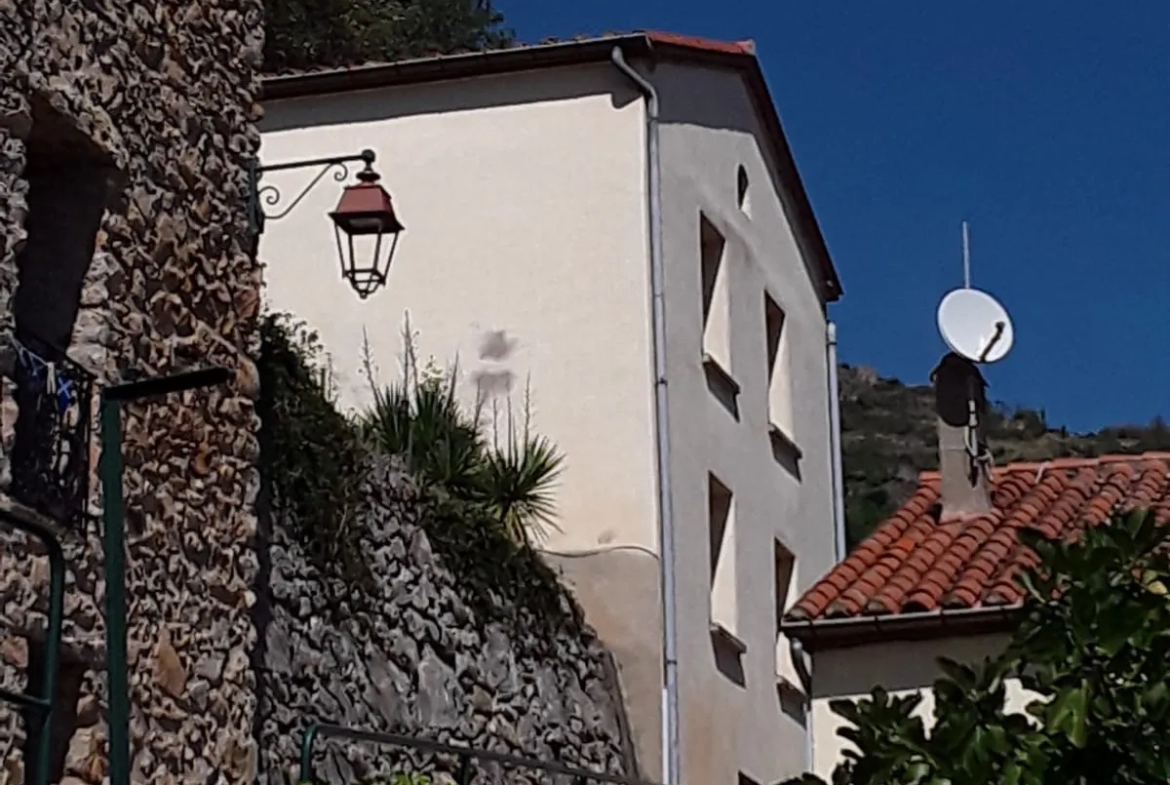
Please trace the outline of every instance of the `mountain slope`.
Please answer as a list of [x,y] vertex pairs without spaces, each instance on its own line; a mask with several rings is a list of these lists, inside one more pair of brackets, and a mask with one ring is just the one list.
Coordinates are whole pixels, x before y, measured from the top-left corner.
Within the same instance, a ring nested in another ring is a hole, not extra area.
[[[932,390],[929,385],[906,385],[896,379],[882,378],[870,367],[841,365],[840,372],[842,447],[846,495],[846,523],[851,545],[870,532],[876,524],[895,511],[914,489],[920,471],[938,468],[937,439]],[[1147,426],[1111,426],[1094,433],[1078,434],[1047,425],[1045,411],[1010,406],[994,403],[989,424],[989,442],[997,465],[1013,461],[1032,461],[1071,456],[1089,457],[1109,453],[1138,453],[1151,450],[1170,450],[1170,427],[1159,417]]]

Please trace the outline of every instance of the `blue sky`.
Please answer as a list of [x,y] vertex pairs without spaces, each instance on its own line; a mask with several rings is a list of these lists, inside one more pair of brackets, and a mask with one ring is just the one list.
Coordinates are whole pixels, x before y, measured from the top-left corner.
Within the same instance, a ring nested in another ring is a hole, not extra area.
[[831,313],[839,325],[843,359],[910,382],[923,382],[944,349],[935,326],[935,308],[946,290],[961,283],[961,220],[971,222],[973,284],[995,294],[1013,314],[1017,341],[1011,356],[986,370],[994,398],[1046,409],[1051,423],[1081,430],[1168,415],[1170,310],[1170,35],[1170,2],[1147,0],[1114,4],[1047,0],[970,2],[729,0],[711,3],[650,0],[495,0],[521,40],[646,28],[726,39],[754,38],[802,175],[847,292]]

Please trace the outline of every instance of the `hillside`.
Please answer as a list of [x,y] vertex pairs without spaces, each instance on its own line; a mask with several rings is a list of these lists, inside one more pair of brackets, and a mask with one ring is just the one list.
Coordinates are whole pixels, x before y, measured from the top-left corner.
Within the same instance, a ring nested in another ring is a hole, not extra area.
[[[872,368],[841,365],[840,372],[842,443],[846,493],[846,519],[850,543],[855,543],[910,496],[921,470],[937,469],[937,440],[932,391],[928,384],[909,386],[895,379],[882,378]],[[996,463],[1043,460],[1058,457],[1142,452],[1149,450],[1170,450],[1170,427],[1159,417],[1147,426],[1113,426],[1094,433],[1077,434],[1048,425],[1044,411],[1017,407],[995,402],[991,416],[989,440]]]

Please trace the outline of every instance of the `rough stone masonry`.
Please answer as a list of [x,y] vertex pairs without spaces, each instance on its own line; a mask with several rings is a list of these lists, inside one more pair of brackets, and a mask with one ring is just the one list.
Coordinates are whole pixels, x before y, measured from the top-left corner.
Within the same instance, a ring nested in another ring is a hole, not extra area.
[[[262,0],[0,0],[0,442],[0,496],[10,486],[13,422],[19,413],[12,382],[18,343],[52,364],[68,355],[105,384],[218,363],[237,372],[226,387],[126,406],[124,414],[133,779],[153,784],[278,782],[288,775],[294,739],[309,716],[457,740],[631,774],[617,687],[600,644],[585,631],[553,640],[554,658],[537,660],[509,630],[469,616],[454,579],[431,554],[400,481],[383,474],[389,496],[372,484],[370,550],[388,569],[376,590],[386,612],[362,620],[324,619],[315,604],[318,579],[290,543],[273,534],[270,577],[261,570],[257,548],[258,428],[256,412],[260,267],[250,256],[243,169],[258,149],[258,70],[262,46]],[[67,538],[66,651],[60,692],[68,720],[61,731],[62,782],[99,784],[107,774],[102,552],[95,525]],[[45,622],[46,557],[21,536],[0,534],[0,681],[20,690],[39,657]],[[0,784],[24,782],[23,725],[17,712],[0,706]],[[380,770],[369,752],[347,750],[322,760],[331,781]],[[271,611],[261,637],[254,622],[259,600]]]
[[[424,526],[427,504],[411,480],[383,459],[375,459],[364,481],[364,510],[356,524],[371,579],[359,590],[317,570],[277,515],[263,563],[269,575],[257,609],[261,632],[259,717],[262,785],[295,784],[300,743],[310,722],[326,722],[408,736],[423,735],[450,744],[555,762],[576,768],[632,776],[637,769],[613,659],[587,627],[573,622],[558,630],[529,631],[476,611],[475,590],[446,568],[428,540]],[[459,762],[443,757],[409,755],[401,748],[338,742],[318,745],[314,774],[331,783],[386,781],[394,771],[454,776]],[[478,764],[475,782],[550,782],[550,777],[531,770],[502,771]],[[576,617],[566,591],[561,596],[567,620]]]
[[[242,171],[260,143],[255,129],[263,23],[261,0],[0,0],[0,372],[11,378],[15,337],[22,332],[45,340],[38,354],[64,349],[104,383],[218,363],[237,370],[237,380],[225,388],[127,407],[124,413],[128,545],[133,772],[137,782],[252,782],[257,759],[252,727],[257,697],[248,658],[256,640],[249,609],[256,570],[254,501],[259,487],[254,365],[259,313],[259,267],[249,256]],[[67,747],[66,781],[100,782],[105,773],[105,747],[101,551],[93,528],[67,542],[67,669],[80,684],[76,726]],[[6,686],[23,688],[23,674],[43,628],[45,558],[11,535],[0,543],[0,650]],[[0,747],[6,761],[0,780],[23,781],[22,724],[14,711],[0,712]],[[4,446],[10,447],[14,402],[8,382],[4,383]],[[87,270],[67,251],[75,239],[93,250]],[[46,264],[62,281],[82,281],[45,292]],[[53,337],[72,316],[70,346],[55,347]],[[102,217],[98,228],[80,225],[96,209]],[[38,324],[19,324],[22,312]],[[39,236],[32,212],[39,209]]]

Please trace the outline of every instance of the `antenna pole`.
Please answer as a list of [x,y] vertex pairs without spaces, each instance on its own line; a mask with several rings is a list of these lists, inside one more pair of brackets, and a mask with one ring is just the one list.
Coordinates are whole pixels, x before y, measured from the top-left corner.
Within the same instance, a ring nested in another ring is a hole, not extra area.
[[970,253],[968,223],[964,220],[962,224],[963,260],[963,272],[964,288],[971,288],[970,259]]
[[963,221],[963,289],[971,289],[971,236],[966,229],[966,221]]

